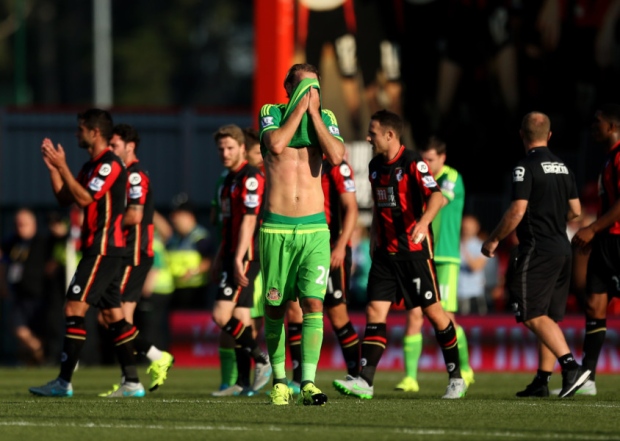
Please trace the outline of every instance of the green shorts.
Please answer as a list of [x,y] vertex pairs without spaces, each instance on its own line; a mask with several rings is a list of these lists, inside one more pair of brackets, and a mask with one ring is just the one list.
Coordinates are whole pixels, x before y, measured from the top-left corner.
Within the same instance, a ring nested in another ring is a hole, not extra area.
[[459,271],[460,265],[455,263],[439,263],[435,262],[437,277],[437,281],[439,286],[442,306],[445,311],[454,313],[457,312],[458,306],[457,292]]
[[251,318],[259,318],[264,316],[264,297],[262,296],[263,290],[262,283],[262,275],[260,271],[254,281],[254,293],[253,306],[251,309]]
[[295,218],[278,215],[271,213],[266,213],[259,233],[261,270],[263,281],[263,293],[267,305],[277,306],[306,297],[324,299],[328,280],[330,264],[330,234],[324,213]]

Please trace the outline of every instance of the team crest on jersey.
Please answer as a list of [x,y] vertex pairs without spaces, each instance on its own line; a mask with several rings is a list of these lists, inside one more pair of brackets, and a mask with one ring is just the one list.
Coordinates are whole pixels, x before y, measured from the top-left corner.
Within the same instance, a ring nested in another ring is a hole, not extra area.
[[263,128],[268,127],[274,124],[274,118],[271,116],[266,116],[261,119],[261,125]]
[[351,175],[351,171],[350,167],[346,164],[342,164],[339,168],[339,170],[342,176],[346,177],[350,177]]
[[420,162],[417,162],[417,168],[420,173],[428,173],[429,169],[426,163],[422,161],[418,161]]
[[281,299],[282,295],[278,289],[271,287],[273,288],[270,288],[266,296],[267,300],[272,301],[277,301]]
[[141,181],[142,179],[140,174],[133,172],[135,173],[131,173],[128,180],[131,185],[138,185]]
[[397,168],[395,169],[396,173],[396,180],[400,182],[403,178],[403,169],[401,168]]
[[102,176],[107,176],[111,173],[112,169],[111,165],[106,163],[107,164],[102,164],[98,171],[98,173]]
[[247,179],[245,183],[246,188],[250,191],[254,191],[258,189],[259,183],[257,179],[253,177],[251,177]]
[[513,182],[523,182],[524,180],[525,172],[525,168],[520,166],[516,167],[513,171]]

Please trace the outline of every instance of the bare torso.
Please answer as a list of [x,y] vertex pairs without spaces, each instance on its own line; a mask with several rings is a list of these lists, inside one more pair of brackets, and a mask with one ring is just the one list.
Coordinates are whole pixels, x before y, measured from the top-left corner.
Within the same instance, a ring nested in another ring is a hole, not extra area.
[[300,217],[324,212],[324,198],[321,183],[322,152],[320,148],[293,148],[287,147],[280,155],[268,154],[264,162],[266,173],[265,205],[267,210],[272,213],[291,217]]

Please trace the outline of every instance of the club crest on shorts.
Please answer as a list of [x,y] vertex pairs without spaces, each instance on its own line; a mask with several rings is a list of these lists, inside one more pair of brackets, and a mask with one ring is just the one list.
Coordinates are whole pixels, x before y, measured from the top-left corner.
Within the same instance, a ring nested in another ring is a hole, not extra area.
[[281,299],[282,295],[279,290],[273,287],[271,288],[270,288],[266,296],[266,299],[270,301],[277,301]]

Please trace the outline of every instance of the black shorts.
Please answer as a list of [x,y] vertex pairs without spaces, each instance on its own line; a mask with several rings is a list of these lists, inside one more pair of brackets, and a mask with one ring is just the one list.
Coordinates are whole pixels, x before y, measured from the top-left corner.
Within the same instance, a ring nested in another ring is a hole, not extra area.
[[595,238],[592,244],[592,249],[588,261],[586,281],[586,290],[587,294],[596,294],[607,293],[610,300],[613,297],[620,297],[620,236],[616,235],[605,235]]
[[393,260],[386,256],[379,257],[375,254],[369,274],[367,290],[368,301],[389,301],[393,303],[399,303],[403,298],[407,311],[419,306],[425,308],[440,301],[439,289],[437,283],[435,265],[433,259],[405,260]]
[[119,256],[111,256],[96,255],[92,256],[83,256],[79,263],[75,275],[70,283],[66,296],[68,300],[83,302],[101,309],[106,309],[120,307],[121,303],[121,299],[120,286],[122,274],[121,267],[122,267],[123,257]]
[[517,322],[523,322],[541,316],[547,316],[558,323],[564,317],[570,283],[571,273],[572,256],[568,255],[563,256],[537,255],[534,250],[518,254],[513,264],[513,271],[508,282],[511,303]]
[[223,269],[216,297],[216,301],[232,301],[239,307],[243,307],[252,308],[254,303],[254,282],[260,271],[260,261],[245,261],[245,274],[249,281],[248,286],[244,287],[237,285],[234,279],[234,266],[232,261],[225,261],[223,265]]
[[342,265],[337,269],[331,269],[330,271],[324,303],[325,306],[335,306],[343,303],[347,304],[347,298],[349,294],[352,259],[351,249],[347,246],[345,258]]
[[323,47],[327,42],[333,45],[340,73],[344,77],[354,77],[357,72],[356,43],[354,35],[348,30],[346,22],[344,8],[341,6],[332,10],[322,11],[309,11],[305,52],[307,62],[319,68],[322,55]]
[[140,264],[136,266],[132,265],[133,259],[124,259],[123,266],[121,269],[122,273],[121,288],[121,302],[137,302],[141,299],[144,283],[153,263],[153,258],[151,257],[142,256],[140,260]]

